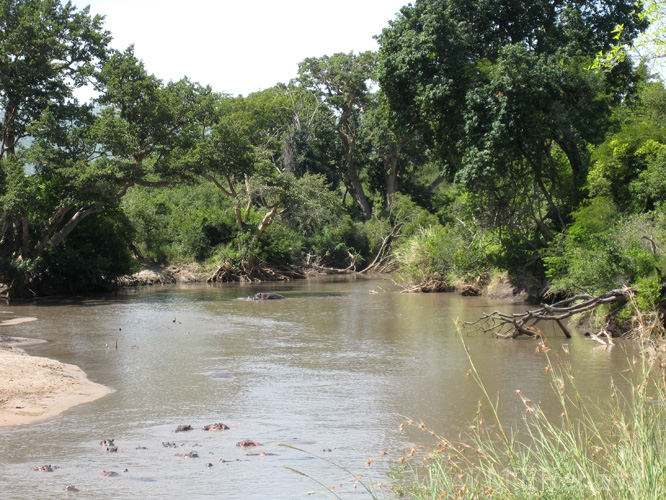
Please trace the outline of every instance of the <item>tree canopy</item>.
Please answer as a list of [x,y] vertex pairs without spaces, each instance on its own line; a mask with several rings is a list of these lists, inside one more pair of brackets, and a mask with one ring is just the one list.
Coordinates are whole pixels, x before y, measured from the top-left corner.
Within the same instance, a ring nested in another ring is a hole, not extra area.
[[[571,292],[577,284],[597,293],[625,282],[658,282],[663,269],[663,230],[664,98],[663,85],[629,60],[619,60],[603,72],[590,71],[599,53],[612,50],[619,37],[629,43],[654,20],[654,3],[635,5],[628,0],[531,0],[523,1],[419,0],[405,6],[378,36],[380,52],[342,53],[305,58],[292,80],[244,97],[224,95],[187,78],[166,82],[148,72],[131,47],[111,51],[102,18],[58,1],[0,0],[0,107],[2,142],[0,153],[0,278],[13,296],[112,282],[145,257],[164,262],[193,260],[216,271],[212,279],[261,279],[275,275],[270,265],[297,276],[292,265],[393,270],[414,289],[471,289],[493,270],[526,276],[557,295]],[[99,97],[78,103],[73,91],[84,85],[92,85]],[[585,265],[589,257],[604,265]]]
[[526,241],[535,239],[525,225],[528,220],[541,238],[551,239],[555,230],[564,230],[572,206],[580,200],[589,163],[588,146],[601,142],[614,102],[631,90],[634,77],[630,65],[619,65],[606,78],[586,71],[597,50],[611,46],[613,26],[623,22],[628,33],[635,34],[645,26],[632,15],[635,6],[630,1],[582,2],[473,2],[465,0],[422,0],[404,7],[398,17],[380,35],[379,82],[388,100],[393,126],[418,130],[437,154],[443,176],[459,181],[478,194],[480,210],[492,213],[496,224],[518,230]]

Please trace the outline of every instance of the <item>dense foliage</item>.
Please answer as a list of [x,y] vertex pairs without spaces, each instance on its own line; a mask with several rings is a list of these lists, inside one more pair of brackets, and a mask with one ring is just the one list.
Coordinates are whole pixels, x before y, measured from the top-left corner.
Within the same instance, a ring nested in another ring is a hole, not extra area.
[[[4,0],[0,2],[0,107],[2,142],[0,153],[0,277],[9,296],[70,292],[109,286],[144,260],[166,264],[199,264],[212,272],[225,263],[251,279],[261,269],[291,265],[395,271],[400,282],[420,290],[447,290],[484,282],[498,270],[533,286],[534,295],[571,295],[579,292],[598,293],[620,286],[636,285],[656,305],[663,299],[665,232],[666,91],[661,81],[627,59],[617,60],[605,71],[591,71],[600,54],[617,48],[618,25],[624,42],[634,39],[653,19],[628,0],[524,1],[418,0],[406,6],[378,36],[379,52],[341,53],[304,59],[294,80],[245,96],[229,96],[187,79],[166,83],[147,72],[130,47],[123,51],[111,50],[102,19],[58,1]],[[100,96],[89,102],[78,102],[74,90],[91,84]]]

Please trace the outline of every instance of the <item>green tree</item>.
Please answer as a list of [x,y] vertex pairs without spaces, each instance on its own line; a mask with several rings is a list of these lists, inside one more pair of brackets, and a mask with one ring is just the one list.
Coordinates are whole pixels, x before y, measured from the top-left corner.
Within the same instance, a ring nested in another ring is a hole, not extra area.
[[332,182],[337,178],[332,170],[327,167],[326,154],[322,154],[322,148],[318,147],[318,143],[324,143],[324,149],[329,149],[330,140],[325,140],[326,136],[325,129],[328,116],[322,103],[316,94],[293,81],[283,87],[283,92],[289,99],[290,122],[282,136],[282,152],[281,156],[282,168],[287,172],[300,176],[307,172],[313,174],[320,173],[326,175]]
[[[372,178],[373,174],[382,186],[373,186],[378,191],[383,193],[386,208],[390,208],[395,194],[401,191],[404,185],[414,181],[420,165],[427,162],[427,152],[423,147],[423,143],[417,133],[391,124],[389,120],[389,115],[381,91],[373,96],[375,101],[368,106],[363,116],[363,135],[370,148],[370,162],[368,176]],[[439,183],[427,187],[432,191]],[[425,190],[426,186],[419,186],[419,190]]]
[[[32,142],[36,123],[49,121],[47,117],[76,124],[89,123],[90,108],[80,107],[73,98],[73,90],[90,82],[94,72],[105,59],[110,36],[103,28],[101,16],[90,17],[88,8],[78,12],[69,2],[63,5],[58,0],[5,0],[0,3],[0,195],[2,219],[0,225],[0,257],[4,278],[11,280],[17,275],[35,274],[36,260],[40,258],[48,242],[39,228],[51,228],[62,222],[63,212],[57,208],[58,200],[67,197],[59,192],[61,180],[39,175],[33,162],[28,164],[27,150]],[[25,288],[18,283],[9,290]]]
[[634,35],[645,25],[633,19],[633,2],[620,0],[572,2],[536,0],[520,3],[461,0],[417,0],[414,5],[405,6],[399,15],[380,35],[379,81],[389,103],[392,122],[419,131],[439,161],[441,176],[459,181],[479,197],[479,211],[491,214],[486,221],[498,226],[513,225],[536,250],[565,227],[569,211],[580,201],[589,163],[588,146],[601,141],[610,116],[611,105],[630,89],[633,76],[629,65],[619,65],[604,79],[585,71],[595,53],[612,42],[612,27],[621,22],[626,24],[628,34]]
[[635,102],[628,103],[622,111],[619,129],[610,135],[593,151],[593,165],[588,176],[589,191],[592,196],[602,196],[610,199],[624,212],[639,212],[652,210],[664,200],[664,158],[666,147],[666,89],[661,81],[649,81],[641,84],[639,93]]
[[[147,72],[130,49],[112,54],[96,76],[95,86],[103,93],[98,102],[100,111],[73,101],[45,108],[26,130],[33,142],[24,155],[3,162],[12,168],[11,182],[7,182],[3,199],[6,213],[15,212],[13,223],[5,224],[0,247],[2,259],[7,263],[5,277],[11,282],[10,293],[16,295],[26,293],[43,277],[44,255],[60,246],[81,222],[120,200],[133,185],[164,186],[184,176],[178,160],[192,146],[197,123],[204,111],[209,91],[186,80],[165,85]],[[13,200],[25,200],[27,204],[20,206]]]
[[348,54],[340,53],[319,58],[308,58],[299,64],[299,81],[301,85],[315,93],[332,112],[327,116],[330,126],[335,130],[344,155],[343,162],[336,163],[334,167],[339,173],[348,191],[360,208],[365,219],[369,220],[372,216],[372,208],[367,196],[362,182],[361,173],[363,165],[359,157],[362,143],[361,130],[361,120],[367,106],[372,103],[369,81],[373,78],[376,64],[376,55],[371,52],[364,52],[357,55],[353,53]]
[[112,55],[97,77],[97,87],[104,92],[97,102],[103,109],[97,114],[88,107],[77,107],[80,116],[76,121],[46,112],[32,128],[35,139],[30,155],[38,175],[53,183],[58,183],[59,200],[53,220],[41,231],[40,242],[35,248],[34,256],[38,257],[45,247],[59,245],[84,218],[99,211],[107,204],[120,200],[132,185],[163,187],[183,175],[177,160],[192,144],[203,102],[210,91],[184,80],[165,85],[158,79],[146,72],[142,62],[137,60],[131,48]]
[[276,168],[281,169],[280,160],[282,152],[282,137],[291,123],[291,100],[284,90],[284,86],[278,85],[274,87],[250,94],[246,97],[241,96],[237,97],[220,96],[220,112],[227,116],[227,121],[232,122],[237,129],[257,151],[262,156],[266,157]]
[[546,271],[552,282],[550,288],[553,293],[572,294],[582,290],[596,294],[627,285],[636,287],[641,308],[646,306],[644,290],[655,290],[653,308],[662,288],[664,272],[664,197],[666,193],[665,171],[666,157],[666,94],[662,81],[648,81],[640,82],[638,94],[617,109],[618,127],[592,153],[593,165],[588,174],[587,183],[591,198],[582,204],[573,214],[573,220],[564,233],[558,236],[545,254]]
[[202,125],[195,146],[189,154],[181,159],[181,165],[188,174],[201,177],[213,183],[222,194],[233,200],[236,224],[239,231],[244,232],[245,226],[241,203],[245,201],[245,211],[247,216],[252,205],[252,200],[247,187],[243,189],[240,187],[254,171],[256,160],[255,150],[243,135],[237,124],[233,121],[218,108],[218,112],[211,117],[211,121]]
[[88,83],[96,67],[106,56],[110,35],[103,28],[103,18],[99,16],[91,17],[88,8],[78,11],[69,1],[63,6],[59,0],[1,0],[0,6],[0,131],[2,138],[0,150],[0,159],[16,152],[19,142],[26,137],[28,126],[50,107],[63,105],[72,98],[72,90]]

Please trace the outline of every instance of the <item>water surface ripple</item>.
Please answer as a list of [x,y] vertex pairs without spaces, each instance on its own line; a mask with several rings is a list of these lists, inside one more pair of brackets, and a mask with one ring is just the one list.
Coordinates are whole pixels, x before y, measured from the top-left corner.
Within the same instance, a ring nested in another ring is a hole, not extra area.
[[[526,306],[448,294],[402,294],[389,280],[344,278],[246,286],[231,284],[145,287],[95,299],[45,300],[8,306],[15,315],[39,317],[37,322],[3,329],[5,334],[46,339],[49,343],[27,348],[27,352],[80,366],[90,378],[115,390],[103,399],[71,409],[58,417],[38,424],[0,429],[0,495],[1,499],[118,498],[163,499],[167,498],[282,499],[306,498],[307,494],[334,485],[339,498],[370,498],[341,467],[362,476],[368,486],[386,481],[386,471],[401,455],[401,450],[432,443],[430,436],[416,429],[398,432],[406,417],[421,420],[442,435],[457,437],[473,419],[481,394],[467,373],[470,367],[454,325],[454,319],[469,320],[493,309],[518,310]],[[544,356],[536,353],[534,340],[499,341],[485,334],[469,334],[464,337],[490,393],[502,402],[502,417],[519,423],[524,413],[514,392],[518,389],[547,408],[553,400]],[[607,394],[610,379],[626,366],[626,353],[620,349],[607,351],[580,336],[568,341],[559,332],[548,332],[554,351],[566,343],[583,392],[594,400]],[[285,295],[288,300],[259,302],[239,300],[260,291],[273,291]],[[222,422],[231,428],[220,432],[204,431],[201,426]],[[118,451],[109,453],[99,441],[114,438]],[[48,464],[59,467],[52,472],[36,472],[33,467]],[[235,446],[245,440],[262,444],[255,449]],[[193,431],[175,432],[178,425],[192,425]],[[117,471],[118,477],[103,476],[102,471]],[[69,484],[81,493],[64,492]]]

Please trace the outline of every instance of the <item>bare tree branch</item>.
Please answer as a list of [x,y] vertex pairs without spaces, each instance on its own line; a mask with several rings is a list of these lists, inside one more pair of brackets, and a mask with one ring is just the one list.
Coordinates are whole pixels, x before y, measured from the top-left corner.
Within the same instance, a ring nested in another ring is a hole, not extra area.
[[542,333],[535,325],[541,321],[555,321],[560,327],[568,338],[572,337],[561,321],[574,315],[591,310],[601,305],[618,302],[626,302],[635,292],[634,288],[626,287],[619,289],[615,289],[597,297],[586,294],[577,295],[550,305],[542,304],[539,308],[521,313],[508,314],[497,311],[490,313],[485,313],[477,320],[473,322],[466,322],[464,326],[475,326],[485,332],[491,332],[499,338],[512,339],[522,335],[526,335],[534,337],[541,337]]

